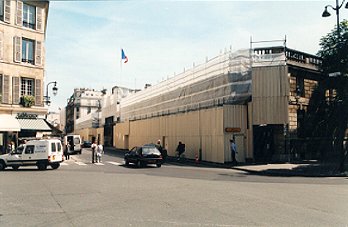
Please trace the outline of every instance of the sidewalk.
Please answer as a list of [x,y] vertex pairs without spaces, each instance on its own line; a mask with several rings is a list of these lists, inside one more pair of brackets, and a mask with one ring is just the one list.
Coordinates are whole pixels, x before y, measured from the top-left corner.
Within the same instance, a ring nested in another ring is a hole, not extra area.
[[[271,176],[276,176],[291,177],[295,176],[306,177],[348,177],[348,172],[343,173],[339,173],[334,171],[337,167],[338,163],[326,163],[322,164],[314,162],[310,163],[299,163],[295,164],[291,163],[267,164],[246,164],[242,163],[234,167],[231,163],[217,163],[202,161],[197,161],[193,159],[185,159],[177,160],[177,157],[168,156],[166,162],[167,163],[172,165],[185,166],[201,167],[212,168],[221,168],[232,169],[242,171],[248,174],[254,175]],[[123,158],[125,150],[121,150],[109,147],[104,149],[110,154]],[[348,170],[348,164],[346,164],[346,170]]]

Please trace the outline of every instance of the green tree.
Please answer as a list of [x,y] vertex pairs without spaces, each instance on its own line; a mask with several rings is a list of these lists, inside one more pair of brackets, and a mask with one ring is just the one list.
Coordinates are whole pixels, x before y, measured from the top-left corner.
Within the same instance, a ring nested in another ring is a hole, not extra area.
[[322,68],[324,74],[327,74],[335,72],[341,72],[342,75],[347,75],[348,71],[348,20],[344,20],[344,21],[340,23],[340,32],[338,36],[336,28],[329,33],[325,36],[321,38],[320,43],[321,48],[317,54],[323,59]]
[[[325,103],[316,101],[317,105],[313,108],[311,108],[317,112],[324,113],[321,117],[316,117],[316,122],[326,126],[322,133],[324,135],[331,135],[334,148],[340,155],[338,171],[344,172],[344,165],[347,154],[347,148],[343,147],[345,135],[347,131],[348,117],[348,21],[346,20],[340,23],[340,30],[339,35],[336,28],[325,36],[321,38],[320,43],[321,48],[318,54],[323,60],[321,67],[323,73],[326,77],[318,87],[317,92],[322,99],[326,91],[331,91],[332,95],[328,102]],[[332,77],[328,75],[336,72],[336,76]],[[318,95],[317,97],[313,97],[313,99],[318,99]],[[316,114],[313,112],[312,116]]]

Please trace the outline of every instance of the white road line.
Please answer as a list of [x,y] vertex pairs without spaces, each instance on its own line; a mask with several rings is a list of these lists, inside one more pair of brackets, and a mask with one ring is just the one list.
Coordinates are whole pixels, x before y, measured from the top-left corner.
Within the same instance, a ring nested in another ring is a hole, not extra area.
[[109,161],[109,162],[106,163],[110,163],[110,164],[118,166],[123,165],[123,163],[121,163]]
[[63,162],[61,163],[59,164],[65,166],[69,165],[70,164]]
[[74,162],[78,165],[83,166],[88,165],[82,162]]
[[96,165],[105,165],[102,163],[93,163]]

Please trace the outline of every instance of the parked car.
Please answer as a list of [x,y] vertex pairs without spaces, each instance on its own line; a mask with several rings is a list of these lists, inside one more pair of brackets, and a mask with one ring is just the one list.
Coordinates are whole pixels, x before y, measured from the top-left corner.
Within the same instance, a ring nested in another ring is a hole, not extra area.
[[83,141],[82,146],[84,148],[91,148],[92,142],[90,141]]
[[124,158],[126,167],[127,165],[128,167],[130,163],[132,163],[139,167],[142,167],[147,165],[148,164],[156,164],[157,167],[161,167],[163,163],[163,159],[161,154],[154,144],[148,144],[138,147],[134,147],[128,152],[126,152]]

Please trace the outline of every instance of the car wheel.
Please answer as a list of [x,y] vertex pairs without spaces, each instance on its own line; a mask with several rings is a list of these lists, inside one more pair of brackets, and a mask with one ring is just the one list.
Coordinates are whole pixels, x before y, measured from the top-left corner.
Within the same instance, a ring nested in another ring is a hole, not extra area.
[[18,170],[19,169],[19,165],[13,165],[12,168],[14,170]]
[[128,166],[129,166],[129,161],[127,160],[125,160],[125,165]]
[[41,170],[46,170],[47,169],[47,165],[45,163],[41,162],[40,161],[37,165],[38,169]]
[[52,169],[58,169],[60,167],[60,163],[55,163],[51,164]]
[[142,167],[142,163],[138,160],[137,159],[136,163],[135,163],[138,168]]
[[160,165],[159,163],[155,165],[159,168],[161,167],[161,164]]
[[0,160],[0,171],[5,169],[6,166],[3,160]]

